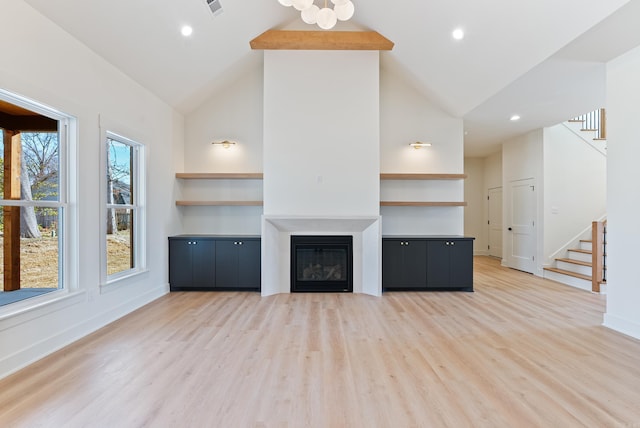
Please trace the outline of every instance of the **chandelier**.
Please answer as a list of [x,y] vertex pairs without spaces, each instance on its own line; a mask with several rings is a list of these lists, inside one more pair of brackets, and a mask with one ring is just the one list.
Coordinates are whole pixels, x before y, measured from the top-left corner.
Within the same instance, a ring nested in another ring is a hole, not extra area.
[[333,28],[336,24],[337,20],[346,21],[350,19],[354,13],[354,3],[350,0],[330,0],[333,5],[333,9],[328,6],[329,0],[319,0],[325,6],[321,8],[314,4],[316,0],[277,0],[282,5],[288,7],[292,6],[301,12],[301,17],[304,22],[308,24],[317,24],[320,28],[325,30]]

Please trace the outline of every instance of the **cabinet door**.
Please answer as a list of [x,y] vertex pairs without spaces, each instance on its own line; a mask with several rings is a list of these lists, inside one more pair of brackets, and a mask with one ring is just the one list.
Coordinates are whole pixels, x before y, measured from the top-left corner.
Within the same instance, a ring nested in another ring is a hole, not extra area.
[[191,249],[193,272],[192,282],[191,286],[198,288],[212,288],[215,284],[215,267],[214,263],[215,255],[215,249],[214,242],[210,240],[192,240]]
[[178,287],[187,287],[191,286],[193,276],[191,250],[190,240],[176,239],[171,239],[169,242],[169,281],[171,289]]
[[427,269],[427,288],[448,288],[450,285],[450,277],[451,267],[450,248],[449,241],[443,240],[433,240],[428,242]]
[[428,249],[427,284],[428,288],[455,289],[464,289],[470,291],[473,289],[473,241],[468,239],[462,240],[450,239],[452,240],[435,240],[429,242]]
[[427,242],[419,240],[405,240],[405,243],[403,251],[403,282],[402,287],[407,288],[425,288],[427,279]]
[[451,256],[450,285],[456,288],[473,288],[473,242],[470,240],[453,240],[449,250]]
[[401,239],[383,239],[383,250],[382,265],[383,287],[389,289],[412,289],[425,288],[426,284],[427,270],[426,262],[427,254],[427,247],[426,242],[421,240]]
[[398,287],[402,281],[403,271],[402,263],[403,259],[403,246],[400,244],[404,242],[403,240],[389,239],[382,239],[382,286],[385,288],[391,288]]
[[239,267],[238,254],[238,240],[216,240],[216,256],[215,260],[216,274],[216,287],[237,287],[238,281],[238,271]]
[[255,289],[260,289],[261,281],[261,244],[260,240],[243,240],[241,245],[238,246],[238,277],[237,286],[240,288]]

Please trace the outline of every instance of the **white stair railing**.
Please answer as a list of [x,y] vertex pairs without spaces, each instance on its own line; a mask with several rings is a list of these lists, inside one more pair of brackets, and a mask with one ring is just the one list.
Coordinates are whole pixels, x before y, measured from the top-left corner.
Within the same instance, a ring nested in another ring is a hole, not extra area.
[[596,136],[595,139],[606,139],[606,110],[602,108],[579,116],[569,121],[574,122],[582,122],[582,130],[587,131],[594,131]]

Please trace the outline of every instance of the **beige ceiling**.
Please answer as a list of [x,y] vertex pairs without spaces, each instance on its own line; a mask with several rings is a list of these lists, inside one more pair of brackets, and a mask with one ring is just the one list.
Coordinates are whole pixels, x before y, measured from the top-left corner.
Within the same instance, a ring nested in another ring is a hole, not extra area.
[[[338,23],[336,30],[360,28],[377,31],[395,43],[393,51],[381,53],[382,67],[408,81],[442,109],[465,120],[465,155],[482,156],[495,150],[503,139],[543,126],[551,125],[604,104],[604,69],[607,61],[640,43],[640,0],[405,0],[394,2],[378,0],[353,0],[357,10],[351,23]],[[295,9],[282,7],[277,0],[219,0],[225,11],[214,18],[203,0],[111,0],[107,1],[67,0],[25,0],[31,5],[124,72],[181,112],[187,114],[213,95],[222,86],[244,70],[262,64],[262,52],[250,50],[249,41],[268,29],[297,28],[314,29],[301,24]],[[458,26],[465,28],[466,36],[460,43],[451,39],[451,31]],[[184,22],[192,25],[195,33],[187,40],[178,31]],[[507,121],[514,112],[523,118],[518,124]]]

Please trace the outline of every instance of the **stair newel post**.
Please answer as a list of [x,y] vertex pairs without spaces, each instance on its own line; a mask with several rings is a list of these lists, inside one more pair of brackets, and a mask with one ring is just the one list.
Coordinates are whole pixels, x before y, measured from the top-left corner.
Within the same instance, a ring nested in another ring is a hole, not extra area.
[[604,222],[594,221],[592,224],[592,291],[599,293],[600,291],[600,285],[603,280],[603,252],[604,244],[603,240],[604,232]]
[[600,133],[599,138],[604,139],[606,139],[606,109],[603,108],[599,110],[600,118]]

